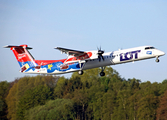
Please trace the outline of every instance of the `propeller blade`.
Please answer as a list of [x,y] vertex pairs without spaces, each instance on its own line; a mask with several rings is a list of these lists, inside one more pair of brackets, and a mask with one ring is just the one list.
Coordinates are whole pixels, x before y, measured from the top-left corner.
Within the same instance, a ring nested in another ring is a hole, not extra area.
[[101,56],[103,60],[104,62],[104,57],[102,56]]
[[98,54],[97,52],[99,61],[100,62],[102,58],[104,62],[104,57],[101,55],[105,52],[102,50],[101,49],[101,45],[99,49],[97,46],[98,52]]
[[102,57],[98,56],[99,62],[101,62],[101,58]]

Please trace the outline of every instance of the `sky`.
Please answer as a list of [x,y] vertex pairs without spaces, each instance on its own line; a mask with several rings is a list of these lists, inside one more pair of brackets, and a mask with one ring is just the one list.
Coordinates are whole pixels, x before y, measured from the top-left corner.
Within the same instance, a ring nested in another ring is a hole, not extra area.
[[[100,0],[66,0],[62,1],[58,0],[26,0],[0,0],[0,53],[1,57],[0,62],[0,81],[6,80],[10,82],[16,80],[14,79],[28,75],[19,72],[20,68],[11,50],[2,47],[6,45],[17,45],[26,44],[34,49],[29,50],[36,60],[55,60],[67,58],[67,54],[62,54],[53,47],[62,47],[80,50],[83,51],[95,50],[100,47],[107,52],[123,49],[147,45],[153,46],[162,51],[167,52],[167,0]],[[117,71],[118,71],[121,77],[126,79],[131,78],[139,79],[143,82],[149,81],[152,82],[161,82],[167,78],[167,55],[160,57],[160,62],[156,63],[154,58],[152,59],[111,66]],[[62,75],[69,78],[72,74],[70,73]]]

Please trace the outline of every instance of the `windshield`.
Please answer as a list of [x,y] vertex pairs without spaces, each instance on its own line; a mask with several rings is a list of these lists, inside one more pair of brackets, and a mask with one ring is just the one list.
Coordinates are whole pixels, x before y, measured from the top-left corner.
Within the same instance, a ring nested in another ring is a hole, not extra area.
[[146,47],[145,50],[152,49],[156,49],[153,47]]

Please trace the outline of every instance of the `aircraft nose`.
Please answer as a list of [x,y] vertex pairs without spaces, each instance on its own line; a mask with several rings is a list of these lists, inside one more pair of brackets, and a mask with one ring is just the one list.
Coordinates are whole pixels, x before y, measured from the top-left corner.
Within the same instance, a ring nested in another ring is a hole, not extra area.
[[160,50],[160,54],[161,56],[165,55],[165,52],[161,51]]

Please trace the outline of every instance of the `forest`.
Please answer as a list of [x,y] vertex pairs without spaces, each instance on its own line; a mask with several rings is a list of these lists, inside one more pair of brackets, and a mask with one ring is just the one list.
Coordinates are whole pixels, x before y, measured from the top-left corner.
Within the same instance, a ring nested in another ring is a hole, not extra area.
[[105,71],[106,75],[102,77],[99,76],[100,68],[85,70],[82,76],[76,72],[69,78],[52,75],[25,76],[21,78],[18,78],[11,82],[5,81],[0,81],[0,120],[167,120],[167,79],[163,80],[161,84],[156,82],[152,83],[150,81],[144,82],[140,80],[133,78],[129,79],[121,78],[118,72],[111,67],[106,67]]

